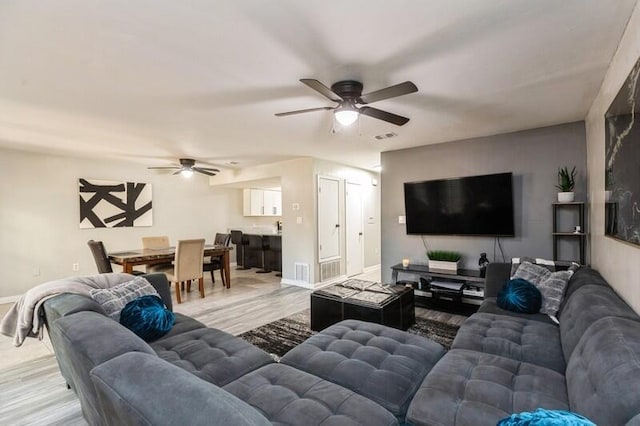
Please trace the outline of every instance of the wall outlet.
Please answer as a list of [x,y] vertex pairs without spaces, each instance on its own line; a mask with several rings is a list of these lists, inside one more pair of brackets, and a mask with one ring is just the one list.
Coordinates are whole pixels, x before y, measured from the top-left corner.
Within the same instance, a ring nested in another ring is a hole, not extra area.
[[79,271],[80,268],[79,263],[73,263],[72,266],[72,270],[76,272]]
[[302,224],[303,222],[303,217],[298,216],[297,218],[296,216],[296,223],[298,224]]
[[299,203],[292,203],[292,210],[296,211],[300,209],[300,207]]
[[398,216],[398,224],[406,224],[406,216]]

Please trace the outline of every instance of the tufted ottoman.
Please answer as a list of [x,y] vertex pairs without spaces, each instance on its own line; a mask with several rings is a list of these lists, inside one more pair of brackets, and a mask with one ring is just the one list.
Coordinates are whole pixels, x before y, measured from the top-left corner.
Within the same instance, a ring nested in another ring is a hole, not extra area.
[[346,320],[336,324],[313,336],[290,351],[281,359],[281,363],[289,365],[342,386],[368,398],[385,408],[402,422],[412,398],[426,375],[445,352],[442,346],[428,339],[382,325],[355,320]]
[[222,388],[255,408],[273,424],[282,425],[365,425],[369,426],[380,425],[397,425],[397,421],[393,415],[377,404],[347,389],[304,372],[282,364],[270,364],[243,376]]
[[210,328],[200,328],[166,338],[161,338],[150,345],[159,357],[205,380],[218,386],[223,386],[243,375],[262,366],[274,362],[269,354],[241,339],[225,332]]

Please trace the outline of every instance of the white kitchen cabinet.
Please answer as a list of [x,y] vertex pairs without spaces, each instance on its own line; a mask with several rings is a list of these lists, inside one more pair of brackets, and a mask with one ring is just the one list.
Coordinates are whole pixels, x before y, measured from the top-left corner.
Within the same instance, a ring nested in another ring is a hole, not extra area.
[[244,216],[282,216],[281,195],[281,191],[257,189],[252,188],[243,190],[243,202],[244,200],[243,213]]

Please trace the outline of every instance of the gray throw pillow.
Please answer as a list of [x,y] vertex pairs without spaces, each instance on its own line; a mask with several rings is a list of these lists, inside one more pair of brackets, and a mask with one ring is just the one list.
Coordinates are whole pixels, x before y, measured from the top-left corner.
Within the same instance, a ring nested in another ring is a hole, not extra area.
[[108,316],[118,322],[119,322],[121,310],[130,302],[142,296],[149,295],[154,295],[159,296],[155,288],[143,277],[136,277],[130,281],[122,283],[110,288],[100,289],[91,289],[90,296],[103,307]]
[[540,291],[543,298],[540,312],[549,315],[553,320],[557,322],[556,315],[563,297],[568,281],[574,272],[572,270],[552,272],[544,266],[536,265],[526,261],[520,264],[512,278],[519,278],[527,280],[536,286]]

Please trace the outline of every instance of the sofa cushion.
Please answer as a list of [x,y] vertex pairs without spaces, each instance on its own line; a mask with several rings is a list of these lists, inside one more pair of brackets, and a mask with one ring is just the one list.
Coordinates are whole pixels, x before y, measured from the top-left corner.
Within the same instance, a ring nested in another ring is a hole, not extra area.
[[564,293],[566,285],[573,274],[573,270],[551,272],[547,267],[530,263],[531,262],[522,262],[511,279],[519,278],[530,282],[538,288],[542,295],[542,304],[540,312],[550,316],[555,317],[560,306]]
[[174,312],[175,322],[173,326],[170,331],[155,342],[154,343],[158,342],[161,340],[167,339],[183,333],[202,328],[206,328],[206,325],[190,317],[180,313]]
[[148,295],[154,295],[159,296],[156,290],[145,278],[138,276],[129,281],[119,284],[109,288],[93,289],[90,292],[91,297],[102,306],[108,316],[115,321],[119,322],[121,310],[130,302],[141,296]]
[[439,425],[462,426],[494,425],[500,420],[515,412],[531,411],[537,408],[558,409],[565,410],[569,409],[564,376],[557,372],[543,367],[498,356],[472,351],[456,349],[450,351],[441,359],[427,376],[412,401],[407,414],[407,422],[416,425]]
[[508,281],[503,288],[498,294],[497,299],[497,303],[499,307],[513,312],[530,314],[539,312],[542,304],[542,296],[539,290],[531,283],[523,279],[517,278]]
[[565,359],[569,360],[575,347],[588,327],[600,318],[611,316],[640,320],[637,314],[621,299],[615,293],[610,287],[598,285],[582,285],[579,289],[575,290],[562,312],[560,318],[560,330],[562,346]]
[[182,369],[151,355],[130,352],[119,356],[94,368],[91,372],[91,379],[94,385],[103,414],[103,424],[123,426],[156,425],[178,425],[201,426],[215,424],[241,426],[271,425],[269,421],[251,406],[218,387],[200,379]]
[[566,377],[570,403],[572,410],[584,415],[599,425],[611,425],[640,424],[640,322],[628,319],[608,317],[598,320],[589,327],[574,350],[567,367]]
[[398,422],[393,415],[377,404],[347,389],[286,365],[280,364],[270,364],[245,375],[225,386],[224,389],[255,408],[275,425],[369,425],[394,425]]
[[502,356],[518,361],[522,361],[545,367],[561,373],[565,372],[565,362],[561,347],[559,330],[556,325],[548,324],[537,321],[508,316],[497,315],[485,313],[476,313],[470,317],[463,323],[456,336],[452,345],[452,349],[464,349]]
[[211,328],[199,328],[169,337],[164,337],[150,344],[159,357],[188,371],[203,379],[219,386],[223,386],[243,375],[273,361],[269,354],[241,339],[225,332]]
[[551,426],[555,425],[572,426],[596,426],[593,422],[578,414],[564,410],[548,410],[539,408],[532,412],[515,413],[507,418],[501,420],[496,426],[520,426],[547,425]]
[[555,325],[556,323],[547,315],[539,313],[532,314],[528,314],[518,313],[510,311],[500,308],[497,304],[497,297],[485,297],[477,312],[480,313],[485,313],[492,314],[509,316],[551,324]]
[[166,308],[160,296],[149,295],[142,296],[128,303],[122,310],[120,316],[120,323],[127,328],[146,341],[151,341],[156,340],[164,335],[171,330],[175,322],[175,317],[173,313]]
[[437,343],[422,337],[377,324],[354,320],[344,320],[313,336],[287,353],[280,361],[284,363],[345,387],[383,406],[402,421],[412,397],[424,377],[444,353],[443,347]]

